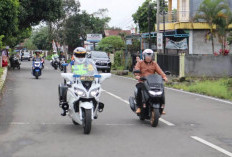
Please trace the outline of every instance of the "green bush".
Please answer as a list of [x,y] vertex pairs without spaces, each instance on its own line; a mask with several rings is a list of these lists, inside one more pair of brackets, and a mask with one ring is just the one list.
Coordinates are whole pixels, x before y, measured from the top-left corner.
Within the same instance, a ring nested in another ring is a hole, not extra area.
[[51,59],[52,55],[49,55],[45,58],[48,60],[52,60],[52,57]]
[[203,94],[220,98],[225,99],[232,100],[232,79],[230,78],[228,79],[224,78],[215,80],[209,79],[208,80],[204,78],[205,79],[194,81],[196,82],[191,83],[187,83],[185,82],[172,85],[170,86],[179,89],[184,89],[182,90],[198,93]]
[[116,51],[115,53],[114,62],[113,69],[119,70],[123,70],[126,69],[125,62],[124,54],[123,51]]

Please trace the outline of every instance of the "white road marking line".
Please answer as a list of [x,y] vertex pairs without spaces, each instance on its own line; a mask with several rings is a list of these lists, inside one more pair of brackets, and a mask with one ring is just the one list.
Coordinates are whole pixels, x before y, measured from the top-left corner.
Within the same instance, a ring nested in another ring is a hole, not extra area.
[[105,90],[101,90],[112,96],[120,100],[129,105],[129,102],[123,99],[118,96],[111,93]]
[[[109,92],[105,90],[101,90],[112,96],[120,100],[129,105],[129,102],[116,95]],[[160,117],[160,121],[164,123],[169,126],[174,126],[176,125],[172,123],[165,120],[161,118]]]
[[[41,123],[37,123],[21,122],[13,122],[9,123],[5,123],[1,124],[0,125],[19,125],[17,126],[24,125],[74,125],[71,123],[47,123],[43,122]],[[117,123],[110,123],[106,124],[95,124],[93,125],[102,126],[132,126],[136,124],[127,123],[129,124],[123,123],[125,124],[121,123],[123,124]]]
[[[230,101],[225,100],[217,98],[216,98],[209,96],[204,95],[190,92],[177,89],[166,87],[165,88],[167,89],[183,93],[197,96],[213,100],[229,104],[232,104],[232,102]],[[136,81],[138,80],[135,79],[126,77],[114,75],[114,76],[122,78],[131,80]]]
[[168,125],[169,126],[175,126],[175,124],[169,122],[161,118],[159,120],[164,123]]
[[199,94],[195,93],[193,93],[181,90],[171,88],[165,87],[166,88],[170,90],[181,92],[187,94],[193,95],[205,98],[217,101],[229,104],[232,104],[232,102],[230,101],[220,99],[209,96]]
[[132,126],[136,124],[134,124],[104,124],[107,126]]
[[230,157],[232,157],[232,153],[224,149],[209,142],[204,140],[205,139],[202,139],[196,136],[191,136],[191,138],[195,139],[195,140],[204,144],[214,149],[215,149],[220,152],[225,154]]

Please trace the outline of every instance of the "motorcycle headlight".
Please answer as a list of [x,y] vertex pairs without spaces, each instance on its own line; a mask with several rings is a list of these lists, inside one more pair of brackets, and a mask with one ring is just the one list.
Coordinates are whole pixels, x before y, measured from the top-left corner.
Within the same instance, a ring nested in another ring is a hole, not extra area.
[[85,90],[84,92],[83,90],[76,88],[74,88],[75,93],[79,96],[82,97],[86,96]]
[[160,91],[155,92],[157,91],[151,91],[150,89],[149,93],[154,96],[158,96],[163,95],[161,94],[164,92]]
[[90,94],[92,97],[98,96],[99,94],[99,89],[95,89],[91,91]]

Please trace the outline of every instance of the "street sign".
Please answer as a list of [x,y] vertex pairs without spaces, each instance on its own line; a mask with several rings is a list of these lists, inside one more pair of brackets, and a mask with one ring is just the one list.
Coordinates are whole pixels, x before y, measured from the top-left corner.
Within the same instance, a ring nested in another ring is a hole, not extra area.
[[157,49],[162,50],[163,48],[163,33],[157,33]]
[[126,41],[126,45],[132,45],[132,40],[131,39],[127,39]]
[[90,42],[100,42],[102,38],[102,34],[87,34],[87,41]]

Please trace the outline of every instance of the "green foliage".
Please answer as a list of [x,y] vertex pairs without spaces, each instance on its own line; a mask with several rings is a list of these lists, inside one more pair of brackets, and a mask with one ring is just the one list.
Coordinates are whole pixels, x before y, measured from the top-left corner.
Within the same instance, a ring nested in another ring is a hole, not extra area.
[[[215,34],[214,25],[216,25],[221,33],[222,35],[224,30],[225,32],[226,21],[224,21],[228,15],[229,11],[228,3],[224,0],[204,0],[201,4],[197,13],[194,18],[195,21],[200,22],[205,22],[209,24],[210,29],[212,44],[212,51],[214,54],[214,39],[213,41]],[[223,27],[225,28],[222,28]]]
[[[151,1],[153,0],[147,0],[141,5],[136,12],[132,15],[134,22],[139,24],[139,28],[141,33],[148,32],[148,19],[150,13],[150,22],[151,30],[151,31],[155,31],[155,27],[154,26],[156,22],[157,5],[156,1],[154,2]],[[163,0],[160,0],[160,4],[162,7],[163,1]],[[165,10],[167,10],[167,4],[165,1]],[[149,11],[149,6],[150,8],[150,12]],[[149,4],[150,2],[150,6]]]
[[32,35],[33,44],[39,49],[43,50],[47,50],[51,49],[51,42],[49,40],[49,30],[47,26],[43,27],[41,27],[38,31],[34,32],[33,37]]
[[37,1],[25,0],[0,0],[0,35],[4,35],[6,37],[2,40],[4,45],[8,45],[12,47],[23,41],[24,39],[29,37],[31,34],[31,26],[37,25],[41,21],[54,21],[61,17],[63,13],[62,6],[62,1],[64,0],[41,0]]
[[127,47],[128,51],[135,52],[140,50],[140,41],[136,39],[132,39],[132,45],[127,45]]
[[62,2],[62,0],[41,0],[37,1],[25,0],[20,0],[19,14],[18,19],[19,17],[19,28],[27,28],[31,26],[39,24],[40,21],[54,21],[61,17],[63,13]]
[[3,45],[2,40],[4,37],[4,35],[1,35],[0,38],[0,49],[1,49]]
[[126,68],[125,65],[125,60],[123,51],[116,51],[115,54],[114,60],[113,69],[122,70],[124,70]]
[[101,40],[98,44],[98,49],[104,51],[108,52],[112,52],[120,50],[125,49],[125,44],[123,40],[122,40],[120,36],[111,36],[107,37]]
[[27,39],[24,43],[24,47],[30,50],[37,50],[38,49],[34,43],[33,44],[33,40],[34,39],[31,38]]
[[109,22],[109,18],[104,18],[102,19],[98,17],[94,17],[92,14],[88,14],[88,13],[84,11],[81,14],[77,14],[73,16],[70,16],[67,20],[64,27],[65,41],[66,45],[67,44],[73,49],[78,46],[79,46],[83,45],[82,41],[87,39],[86,38],[87,34],[93,34],[97,33],[102,34],[104,33],[104,29],[108,22]]
[[52,60],[52,55],[47,55],[46,60]]
[[232,100],[232,92],[231,87],[232,89],[231,83],[232,85],[232,79],[230,78],[221,78],[223,79],[213,80],[206,80],[208,79],[196,81],[193,83],[185,83],[175,84],[170,87],[173,87],[179,89],[181,89],[192,92],[203,94],[220,98]]
[[3,42],[4,44],[7,39],[7,38],[11,36],[18,31],[18,17],[17,19],[18,13],[19,4],[18,0],[0,0],[0,35],[4,35],[6,37],[3,40]]

